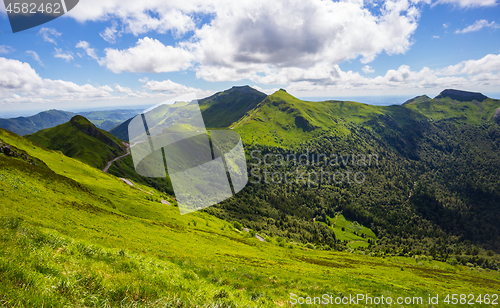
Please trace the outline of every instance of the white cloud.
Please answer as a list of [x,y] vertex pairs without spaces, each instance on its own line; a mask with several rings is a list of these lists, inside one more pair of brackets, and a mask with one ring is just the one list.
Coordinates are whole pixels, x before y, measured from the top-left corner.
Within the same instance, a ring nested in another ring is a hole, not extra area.
[[180,94],[192,92],[203,92],[203,90],[198,89],[190,87],[177,83],[174,82],[170,80],[158,81],[150,80],[152,81],[147,81],[145,85],[143,86],[150,90],[156,92],[165,92],[171,94]]
[[489,54],[484,57],[478,60],[473,60],[463,61],[455,65],[452,65],[437,71],[437,75],[454,75],[469,74],[467,75],[476,74],[487,73],[489,72],[500,71],[500,54],[496,55],[493,54]]
[[32,57],[35,61],[37,61],[40,66],[45,67],[39,56],[35,51],[29,50],[25,52]]
[[89,84],[79,85],[69,81],[45,79],[41,78],[29,64],[16,60],[0,57],[0,100],[4,103],[24,103],[37,102],[42,103],[60,101],[82,101],[111,97],[109,92],[114,91],[108,86],[94,86]]
[[434,35],[433,38],[435,39],[439,39],[440,37],[441,36]]
[[114,21],[111,27],[107,27],[104,31],[99,34],[104,40],[111,44],[117,43],[116,42],[116,38],[118,30],[117,29],[117,23],[115,22]]
[[56,29],[50,28],[46,28],[44,27],[39,30],[38,35],[40,35],[43,37],[44,41],[52,43],[56,45],[57,45],[56,41],[54,40],[58,37],[61,36],[61,32],[60,34]]
[[16,51],[10,46],[4,45],[0,45],[0,54],[7,54],[11,52]]
[[371,66],[367,65],[365,65],[362,69],[363,72],[367,74],[375,72],[375,70],[373,70]]
[[79,41],[76,45],[75,47],[77,48],[81,48],[86,52],[88,56],[92,58],[92,59],[99,60],[99,59],[97,56],[94,48],[90,48],[90,46],[88,42],[84,41]]
[[411,37],[417,26],[419,11],[406,0],[386,1],[380,9],[380,14],[373,14],[359,1],[343,1],[339,2],[323,1],[267,1],[262,0],[249,2],[232,2],[226,7],[217,7],[217,16],[211,23],[195,31],[196,42],[190,46],[196,51],[201,64],[197,69],[197,77],[211,81],[234,80],[252,77],[255,73],[268,74],[277,69],[310,67],[319,63],[323,66],[328,66],[359,57],[363,63],[371,62],[379,53],[398,54],[405,53],[411,45]]
[[311,96],[311,93],[329,93],[355,95],[367,94],[376,92],[381,94],[385,93],[402,94],[411,92],[421,93],[429,89],[438,92],[446,88],[468,89],[476,91],[486,90],[491,92],[500,87],[500,55],[488,55],[478,60],[469,60],[441,69],[435,70],[425,67],[418,71],[412,71],[409,66],[403,65],[398,68],[389,70],[383,75],[372,78],[365,77],[356,72],[348,71],[343,71],[337,66],[332,69],[330,75],[318,80],[298,80],[286,88],[297,95]]
[[130,72],[149,72],[160,73],[184,70],[190,67],[193,60],[192,53],[180,47],[166,46],[156,39],[146,37],[138,40],[136,46],[125,50],[120,50],[109,48],[105,49],[105,57],[101,59],[99,63],[105,66],[113,72],[118,73],[125,71]]
[[144,91],[138,91],[134,92],[132,89],[118,85],[114,85],[114,88],[107,85],[102,86],[87,84],[80,85],[70,81],[46,79],[41,78],[36,72],[28,63],[24,63],[17,60],[0,57],[0,104],[35,103],[46,103],[55,104],[71,102],[77,104],[90,104],[90,101],[98,102],[105,100],[109,102],[113,100],[140,99],[143,104],[146,98],[153,102],[157,102],[178,94],[188,92],[195,92],[200,97],[205,97],[213,94],[213,91],[204,91],[199,89],[188,87],[168,80],[159,82],[145,80]]
[[[145,1],[123,0],[91,0],[87,1],[81,1],[68,15],[81,22],[88,21],[119,19],[123,29],[114,29],[120,32],[131,33],[135,35],[143,34],[151,31],[155,31],[159,33],[165,33],[171,30],[175,36],[180,36],[190,31],[194,30],[196,26],[195,17],[190,16],[190,13],[201,13],[206,12],[208,8],[214,5],[201,0],[189,1],[173,1],[155,0]],[[113,27],[101,33],[104,39],[114,39]]]
[[[115,73],[126,72],[167,72],[183,70],[196,66],[197,77],[211,81],[234,80],[276,75],[275,70],[286,68],[302,69],[319,63],[328,67],[350,59],[360,58],[365,64],[374,60],[380,53],[395,54],[405,53],[412,44],[411,37],[416,30],[420,12],[417,6],[418,0],[387,0],[376,6],[364,1],[350,0],[336,2],[316,0],[306,1],[297,0],[269,1],[262,0],[246,1],[217,0],[209,2],[198,0],[175,1],[89,0],[80,4],[68,14],[80,21],[93,20],[111,20],[113,24],[100,35],[111,44],[120,33],[127,32],[137,35],[151,31],[162,33],[170,30],[179,38],[192,30],[192,34],[175,46],[167,46],[156,40],[147,37],[138,40],[136,46],[123,50],[108,48],[100,62]],[[205,17],[209,19],[209,23],[198,26],[199,20]]]
[[126,87],[123,87],[119,85],[117,85],[116,84],[115,89],[118,93],[124,93],[128,94],[133,92],[130,88]]
[[447,29],[449,27],[450,23],[444,23],[443,26],[443,28]]
[[459,29],[455,31],[455,33],[460,34],[461,34],[478,31],[482,29],[483,28],[488,28],[499,29],[500,25],[496,24],[494,21],[490,22],[487,22],[489,21],[482,19],[484,20],[478,20],[473,24],[461,30]]
[[71,51],[64,51],[60,48],[53,48],[55,49],[54,56],[55,58],[59,58],[63,59],[67,62],[68,62],[74,59]]
[[433,5],[440,4],[450,4],[457,5],[462,8],[481,7],[489,7],[494,6],[497,4],[497,0],[439,0],[433,3]]

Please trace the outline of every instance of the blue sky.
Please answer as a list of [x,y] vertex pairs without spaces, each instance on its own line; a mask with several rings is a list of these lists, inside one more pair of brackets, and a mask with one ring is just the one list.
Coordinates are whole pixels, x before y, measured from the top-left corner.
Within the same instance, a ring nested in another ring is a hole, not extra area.
[[4,112],[55,108],[69,110],[130,105],[152,105],[172,97],[194,92],[201,98],[236,85],[247,84],[269,94],[282,87],[295,96],[309,99],[367,97],[366,102],[384,101],[381,97],[393,96],[402,99],[424,94],[435,96],[446,87],[486,93],[498,98],[500,91],[500,8],[497,0],[412,0],[367,1],[357,0],[335,1],[231,1],[227,0],[207,1],[192,0],[180,1],[150,0],[140,1],[120,0],[82,0],[73,10],[64,16],[37,27],[13,34],[3,6],[0,13],[0,108]]

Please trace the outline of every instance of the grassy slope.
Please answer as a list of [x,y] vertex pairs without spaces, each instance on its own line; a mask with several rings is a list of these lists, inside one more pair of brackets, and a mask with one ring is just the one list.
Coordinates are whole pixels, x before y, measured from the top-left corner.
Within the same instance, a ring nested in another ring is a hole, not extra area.
[[257,144],[284,147],[293,147],[307,140],[325,134],[344,136],[350,134],[350,126],[364,124],[376,120],[380,117],[390,117],[394,123],[400,124],[405,122],[408,118],[420,120],[423,116],[406,108],[399,106],[373,106],[356,102],[340,101],[310,102],[297,99],[283,90],[279,90],[268,97],[253,110],[249,112],[232,126],[241,134],[244,141],[248,144]]
[[347,246],[351,248],[362,247],[366,247],[369,245],[368,241],[369,239],[375,241],[377,240],[377,238],[373,231],[365,227],[354,221],[350,221],[341,214],[336,215],[338,216],[331,218],[327,218],[331,221],[331,226],[334,230],[337,239],[342,241],[346,241],[348,242]]
[[500,100],[488,99],[481,102],[474,101],[470,102],[455,101],[448,97],[432,99],[424,95],[408,101],[402,106],[397,105],[389,106],[374,106],[355,102],[341,101],[308,102],[295,98],[282,89],[268,97],[254,109],[245,114],[241,119],[231,126],[241,134],[247,144],[257,144],[284,147],[293,147],[307,140],[324,134],[349,135],[351,125],[363,126],[368,129],[379,128],[389,125],[404,126],[413,121],[450,119],[459,123],[478,124],[486,122],[492,122],[495,112],[500,106]]
[[[83,117],[79,116],[75,116],[71,121],[52,128],[46,129],[30,135],[25,136],[30,140],[40,145],[50,149],[60,151],[66,155],[75,158],[92,166],[99,168],[105,167],[108,161],[120,155],[124,154],[124,146],[119,139],[108,133],[102,130],[97,129],[93,124]],[[89,131],[97,132],[101,140],[88,134]],[[108,139],[108,144],[103,141]],[[83,130],[87,131],[86,134]]]
[[445,119],[452,120],[458,123],[479,124],[486,122],[492,122],[495,112],[500,106],[500,100],[498,100],[487,98],[481,102],[475,101],[460,101],[452,99],[449,97],[442,97],[440,98],[416,100],[404,105],[407,108],[415,110],[436,121]]
[[[248,86],[244,86],[242,87],[234,87],[225,91],[217,93],[211,96],[198,101],[206,127],[209,128],[217,128],[228,127],[233,123],[240,119],[244,114],[253,108],[267,96],[267,95]],[[128,141],[128,126],[131,120],[130,118],[128,120],[110,130],[110,133],[122,140]]]
[[[176,207],[149,201],[149,196],[125,184],[114,177],[56,152],[43,149],[16,135],[0,130],[0,139],[45,162],[50,169],[31,165],[22,160],[1,156],[0,193],[1,197],[0,214],[2,221],[0,231],[0,278],[0,302],[15,306],[60,306],[67,304],[78,306],[109,305],[190,306],[210,306],[223,302],[238,306],[271,307],[288,302],[290,293],[305,295],[369,293],[374,296],[422,296],[426,298],[428,293],[492,293],[498,290],[500,279],[499,272],[481,272],[437,262],[423,262],[397,257],[384,259],[337,252],[310,251],[296,246],[292,249],[262,242],[236,231],[227,223],[201,212],[180,216]],[[23,219],[21,225],[13,218]]]
[[252,109],[266,97],[267,95],[248,86],[243,86],[241,87],[233,87],[230,89],[213,95],[204,99],[199,100],[200,109],[207,128],[229,127],[233,123],[239,120],[244,114]]

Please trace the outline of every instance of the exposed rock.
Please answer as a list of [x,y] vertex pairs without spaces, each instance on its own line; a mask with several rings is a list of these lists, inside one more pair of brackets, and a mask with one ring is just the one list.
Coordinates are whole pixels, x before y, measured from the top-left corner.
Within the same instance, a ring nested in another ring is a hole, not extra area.
[[498,124],[500,125],[500,108],[498,108],[495,113],[494,116],[494,121]]

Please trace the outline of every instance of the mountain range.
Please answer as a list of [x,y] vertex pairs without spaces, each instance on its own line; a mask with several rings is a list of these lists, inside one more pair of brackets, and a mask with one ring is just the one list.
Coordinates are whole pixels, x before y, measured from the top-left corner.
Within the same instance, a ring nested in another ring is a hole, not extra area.
[[[286,305],[289,293],[318,295],[359,290],[374,295],[422,296],[427,299],[429,292],[445,295],[452,284],[455,293],[491,294],[497,292],[500,281],[500,219],[498,171],[500,167],[500,101],[472,92],[445,90],[433,99],[424,95],[395,106],[372,106],[355,102],[339,101],[309,102],[297,99],[282,89],[268,96],[247,87],[235,87],[198,102],[207,127],[230,128],[239,133],[244,143],[248,161],[249,184],[235,196],[205,210],[187,215],[179,215],[170,179],[148,179],[135,175],[130,155],[113,162],[107,174],[100,170],[108,161],[125,153],[129,119],[107,134],[81,115],[73,116],[65,123],[22,137],[0,128],[0,193],[2,200],[0,207],[0,301],[22,303],[26,306],[110,305],[191,306],[247,306],[270,307]],[[311,175],[363,173],[363,182],[311,181]],[[305,174],[305,178],[287,182],[278,175],[295,172]],[[301,164],[277,163],[278,157],[301,156]],[[371,164],[358,164],[359,154],[377,158]],[[318,157],[329,158],[327,165]]]
[[137,114],[142,110],[137,109],[131,110],[125,110],[93,111],[76,113],[58,110],[53,109],[53,110],[44,111],[32,116],[26,117],[21,117],[6,119],[0,119],[0,127],[21,135],[31,134],[43,129],[50,128],[64,123],[68,121],[77,114],[85,117],[100,128],[104,130],[109,130],[120,124],[125,120]]

